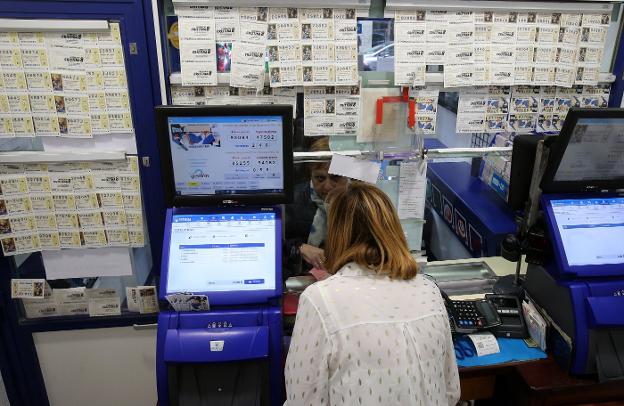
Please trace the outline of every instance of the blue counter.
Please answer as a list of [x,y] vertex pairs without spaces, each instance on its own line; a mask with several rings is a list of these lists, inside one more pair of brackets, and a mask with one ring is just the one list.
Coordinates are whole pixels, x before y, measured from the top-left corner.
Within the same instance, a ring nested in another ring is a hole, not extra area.
[[495,192],[478,178],[471,176],[471,164],[464,162],[443,162],[428,164],[427,183],[427,199],[433,208],[444,220],[468,251],[475,257],[500,255],[500,243],[507,234],[515,233],[516,229],[513,212]]

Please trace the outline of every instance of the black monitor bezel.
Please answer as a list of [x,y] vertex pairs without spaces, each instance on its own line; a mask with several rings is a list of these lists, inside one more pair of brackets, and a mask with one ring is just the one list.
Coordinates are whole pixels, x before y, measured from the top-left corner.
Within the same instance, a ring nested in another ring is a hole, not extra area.
[[620,108],[588,109],[590,108],[571,108],[568,112],[562,129],[550,149],[548,163],[541,181],[541,188],[544,193],[572,193],[594,191],[613,191],[624,188],[624,178],[569,181],[556,181],[555,176],[562,160],[574,129],[579,119],[606,118],[620,118],[624,119],[624,109]]
[[[156,125],[162,172],[165,200],[167,207],[198,207],[216,205],[265,205],[286,204],[291,202],[293,198],[293,115],[292,105],[256,105],[234,106],[169,106],[155,106]],[[283,140],[282,144],[283,162],[284,190],[279,193],[195,195],[177,195],[176,193],[168,125],[168,118],[173,116],[182,117],[220,116],[281,116]]]

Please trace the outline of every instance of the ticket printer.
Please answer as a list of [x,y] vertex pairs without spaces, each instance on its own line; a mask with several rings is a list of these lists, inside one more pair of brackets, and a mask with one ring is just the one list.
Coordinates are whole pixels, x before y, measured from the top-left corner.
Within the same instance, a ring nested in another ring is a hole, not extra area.
[[281,250],[281,222],[276,208],[224,210],[186,209],[168,209],[163,265],[161,288],[162,298],[180,291],[207,294],[210,304],[210,311],[190,312],[162,311],[159,316],[157,338],[157,379],[160,405],[205,405],[203,399],[210,400],[209,405],[260,405],[279,404],[282,391],[281,346],[282,338],[281,308],[278,300],[281,295],[281,274],[280,270]]
[[201,311],[180,311],[180,307],[161,311],[158,321],[157,342],[157,385],[159,406],[281,405],[284,399],[281,298],[282,293],[281,256],[282,224],[279,204],[288,202],[292,194],[292,106],[226,106],[196,107],[162,106],[156,109],[167,210],[164,233],[159,298],[162,304],[173,303],[186,293],[204,300]]
[[528,296],[543,313],[551,326],[547,343],[556,360],[573,374],[580,375],[597,373],[601,381],[624,379],[624,196],[613,191],[624,188],[624,161],[621,157],[624,152],[624,111],[620,109],[588,110],[571,108],[561,133],[551,149],[549,160],[541,185],[543,193],[541,203],[545,223],[552,248],[551,258],[543,265],[529,264],[524,287]]

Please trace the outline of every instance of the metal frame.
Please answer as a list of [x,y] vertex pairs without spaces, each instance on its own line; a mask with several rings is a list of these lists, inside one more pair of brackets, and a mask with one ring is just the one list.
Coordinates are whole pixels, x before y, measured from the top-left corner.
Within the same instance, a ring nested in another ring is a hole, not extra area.
[[523,1],[519,2],[499,1],[476,1],[454,0],[443,0],[436,2],[417,0],[387,0],[385,11],[420,9],[449,10],[469,9],[472,10],[521,10],[544,11],[578,11],[611,12],[613,5],[607,0],[592,0],[589,2],[563,2],[553,1],[535,2]]
[[33,31],[42,32],[59,32],[78,31],[101,32],[107,31],[109,27],[108,21],[102,20],[80,20],[58,19],[8,19],[2,18],[0,21],[0,30],[12,32],[29,32]]
[[[443,158],[469,158],[482,157],[491,154],[506,156],[511,156],[512,151],[512,147],[485,147],[483,148],[453,148],[431,149],[425,149],[420,154],[416,152],[401,154],[401,158],[411,158],[424,155],[428,159]],[[353,156],[362,156],[369,157],[373,159],[383,159],[384,155],[383,152],[379,152],[352,150],[347,150],[343,151],[331,151],[309,152],[293,152],[293,160],[295,163],[319,161],[329,161],[334,154]],[[385,154],[386,158],[392,155]]]
[[[242,7],[256,7],[260,6],[275,7],[300,7],[300,5],[294,5],[292,0],[268,0],[263,2],[259,2],[254,0],[172,0],[174,6],[196,5],[219,6]],[[370,0],[313,0],[310,2],[305,4],[305,8],[318,8],[322,7],[341,8],[349,8],[368,9],[370,6]]]

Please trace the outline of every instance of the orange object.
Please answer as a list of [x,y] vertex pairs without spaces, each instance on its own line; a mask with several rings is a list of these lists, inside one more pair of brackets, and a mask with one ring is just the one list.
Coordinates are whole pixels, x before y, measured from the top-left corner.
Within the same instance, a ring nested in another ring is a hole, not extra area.
[[383,103],[408,103],[408,111],[407,124],[410,129],[414,129],[416,121],[416,107],[415,100],[409,98],[409,87],[402,87],[402,96],[387,96],[378,98],[376,104],[376,125],[379,126],[383,124]]
[[408,102],[408,127],[413,130],[416,123],[416,105],[415,100],[411,99]]

